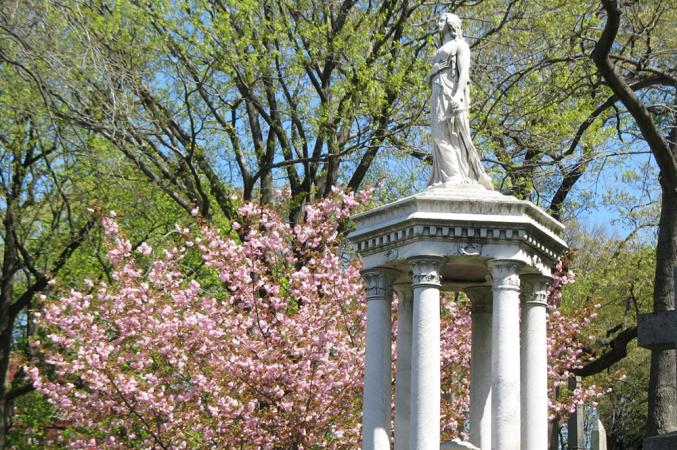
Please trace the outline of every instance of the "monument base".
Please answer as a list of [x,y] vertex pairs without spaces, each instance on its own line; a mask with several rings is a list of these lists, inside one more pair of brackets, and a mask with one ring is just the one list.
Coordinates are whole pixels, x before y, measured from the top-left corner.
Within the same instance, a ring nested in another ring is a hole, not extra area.
[[451,441],[444,441],[441,443],[440,450],[480,450],[479,448],[469,443],[455,439]]

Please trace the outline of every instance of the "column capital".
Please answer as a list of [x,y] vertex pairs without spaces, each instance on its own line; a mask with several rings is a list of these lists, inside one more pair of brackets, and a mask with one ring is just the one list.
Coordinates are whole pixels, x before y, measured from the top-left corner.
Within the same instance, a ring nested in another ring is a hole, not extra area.
[[441,287],[441,277],[440,270],[445,261],[445,257],[425,256],[423,257],[417,257],[409,258],[408,261],[412,269],[412,286],[423,286],[427,285]]
[[553,279],[552,277],[537,273],[532,274],[524,274],[520,276],[521,291],[522,303],[527,304],[540,305],[547,306],[547,291]]
[[374,299],[380,299],[388,297],[392,287],[392,282],[399,274],[399,272],[393,269],[383,268],[374,268],[360,272],[365,282],[365,294],[367,301]]
[[413,294],[412,285],[410,281],[405,282],[397,282],[392,285],[393,290],[400,300],[410,300],[413,298]]
[[509,260],[496,259],[488,261],[487,265],[493,279],[492,286],[493,290],[510,290],[519,291],[520,287],[520,279],[518,272],[523,264],[523,262],[516,260]]
[[492,312],[492,305],[493,295],[491,286],[485,285],[481,285],[479,286],[472,286],[464,289],[464,291],[471,301],[473,312],[484,313],[488,313]]

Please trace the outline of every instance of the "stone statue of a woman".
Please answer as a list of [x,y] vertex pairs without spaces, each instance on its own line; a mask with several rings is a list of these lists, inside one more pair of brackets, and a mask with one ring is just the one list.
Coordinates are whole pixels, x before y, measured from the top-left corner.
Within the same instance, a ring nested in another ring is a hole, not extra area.
[[429,79],[432,88],[431,107],[432,137],[433,142],[432,149],[433,165],[431,177],[428,183],[429,187],[448,187],[461,184],[479,184],[493,191],[491,180],[482,167],[478,154],[471,140],[469,124],[469,76],[470,54],[469,46],[463,38],[460,18],[454,14],[444,13],[439,18],[437,24],[441,39],[441,45],[437,50],[433,59]]

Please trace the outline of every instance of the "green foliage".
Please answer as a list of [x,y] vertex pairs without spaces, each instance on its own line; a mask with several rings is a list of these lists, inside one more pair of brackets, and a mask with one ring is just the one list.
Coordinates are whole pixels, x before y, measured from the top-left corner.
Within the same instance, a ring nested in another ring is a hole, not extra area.
[[[278,188],[289,188],[289,219],[296,220],[305,202],[326,195],[334,184],[348,184],[354,189],[376,186],[375,203],[387,202],[422,188],[427,178],[423,160],[429,150],[427,107],[429,89],[425,80],[435,39],[432,25],[437,14],[449,5],[444,2],[359,2],[270,0],[62,2],[7,0],[0,8],[0,126],[3,180],[9,180],[8,169],[33,145],[56,149],[33,168],[22,201],[18,233],[39,270],[46,271],[73,235],[95,212],[119,210],[133,243],[171,240],[172,229],[195,205],[214,224],[228,228],[240,203]],[[589,58],[604,21],[597,3],[582,0],[541,2],[486,0],[477,2],[453,2],[450,8],[464,19],[464,33],[472,49],[472,125],[477,146],[500,190],[530,200],[565,217],[601,206],[623,218],[617,225],[637,235],[625,244],[593,234],[574,236],[578,281],[566,292],[564,309],[593,301],[603,304],[596,325],[601,340],[615,325],[629,326],[650,303],[653,251],[649,245],[655,223],[657,176],[649,161],[639,166],[634,155],[646,150],[626,112],[615,103]],[[655,121],[663,131],[673,122],[674,88],[658,75],[673,73],[677,9],[665,1],[626,3],[613,60],[649,107]],[[634,416],[621,427],[629,435],[643,414],[633,400],[644,380],[642,350],[633,350],[620,366],[634,381],[617,385],[608,403],[599,405],[603,415],[625,404]],[[83,278],[106,278],[108,269],[101,256],[99,230],[94,230],[61,270],[60,283],[79,284]],[[14,298],[34,279],[24,271],[13,281]],[[617,182],[600,190],[588,183],[594,173]]]
[[[575,308],[582,303],[589,302],[600,305],[597,317],[592,321],[591,330],[596,337],[592,349],[598,356],[608,349],[604,344],[624,329],[635,326],[638,314],[651,311],[655,262],[655,249],[652,245],[634,240],[626,241],[605,236],[605,229],[586,232],[572,232],[571,240],[576,249],[573,268],[577,275],[576,283],[567,286],[564,295],[567,308]],[[586,382],[599,384],[610,383],[612,390],[599,400],[597,409],[611,442],[623,443],[626,449],[638,444],[643,437],[647,411],[646,401],[651,352],[637,347],[634,341],[628,345],[627,356],[606,370]]]
[[18,398],[15,403],[12,418],[12,423],[7,442],[7,448],[19,450],[37,450],[50,449],[57,450],[65,447],[58,445],[51,441],[55,436],[50,434],[50,430],[64,426],[58,422],[56,410],[42,395],[34,391]]

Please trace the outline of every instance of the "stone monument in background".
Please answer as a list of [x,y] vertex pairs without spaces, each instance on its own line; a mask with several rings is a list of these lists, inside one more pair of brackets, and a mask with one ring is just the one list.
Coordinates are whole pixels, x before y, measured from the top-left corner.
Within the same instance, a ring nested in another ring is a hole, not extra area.
[[[567,246],[562,238],[564,226],[533,204],[494,191],[471,140],[468,117],[469,49],[463,38],[460,18],[452,14],[443,14],[437,23],[441,41],[430,70],[433,170],[427,190],[352,217],[357,227],[349,236],[363,260],[367,307],[367,325],[362,446],[364,450],[387,450],[391,448],[391,299],[394,291],[398,296],[398,333],[395,383],[394,449],[435,450],[442,448],[480,448],[484,450],[542,450],[548,447],[546,312],[546,294],[550,281],[550,269]],[[472,326],[470,443],[441,443],[440,438],[440,345],[440,291],[464,291],[472,301]]]
[[[642,314],[638,316],[638,345],[645,348],[658,350],[677,349],[677,310],[672,310],[664,311],[656,311],[652,313]],[[677,449],[677,430],[666,434],[662,434],[654,436],[646,437],[643,442],[643,450],[673,450]],[[673,292],[677,303],[677,267],[673,267],[673,275],[674,285]]]

